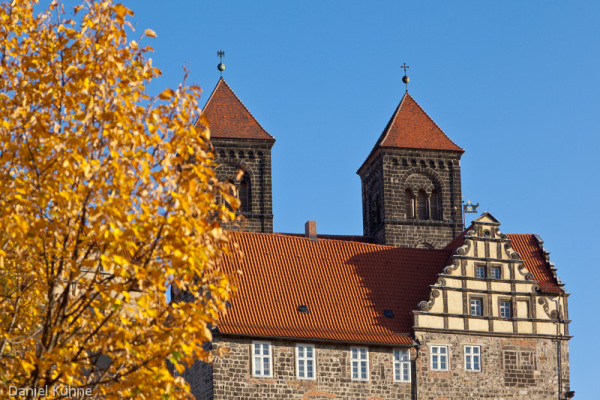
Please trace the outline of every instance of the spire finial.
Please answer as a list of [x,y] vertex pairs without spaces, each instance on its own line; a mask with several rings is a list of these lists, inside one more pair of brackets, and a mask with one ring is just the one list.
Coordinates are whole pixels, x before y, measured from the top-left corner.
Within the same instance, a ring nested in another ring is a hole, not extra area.
[[408,76],[407,75],[406,70],[409,69],[409,66],[406,65],[406,63],[402,63],[404,64],[400,67],[403,69],[404,69],[404,73],[405,73],[403,78],[402,79],[403,83],[405,83],[406,87],[406,92],[408,92],[408,84],[410,80]]
[[225,52],[221,50],[217,52],[218,57],[220,58],[220,62],[218,65],[218,69],[220,72],[222,78],[222,74],[225,69],[225,65],[222,63],[222,59],[225,55]]

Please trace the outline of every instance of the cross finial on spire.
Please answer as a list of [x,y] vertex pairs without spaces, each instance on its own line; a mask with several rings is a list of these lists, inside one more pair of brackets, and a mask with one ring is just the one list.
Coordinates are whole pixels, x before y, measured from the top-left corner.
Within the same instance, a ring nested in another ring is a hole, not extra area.
[[220,72],[222,78],[222,74],[225,69],[225,65],[222,63],[222,59],[225,55],[225,52],[221,50],[217,52],[218,57],[220,58],[220,62],[218,65],[218,69]]
[[408,84],[410,80],[407,74],[406,70],[409,69],[409,66],[404,63],[403,64],[401,67],[403,70],[404,68],[404,73],[405,73],[403,78],[402,79],[403,83],[405,83],[406,87],[406,92],[408,92]]

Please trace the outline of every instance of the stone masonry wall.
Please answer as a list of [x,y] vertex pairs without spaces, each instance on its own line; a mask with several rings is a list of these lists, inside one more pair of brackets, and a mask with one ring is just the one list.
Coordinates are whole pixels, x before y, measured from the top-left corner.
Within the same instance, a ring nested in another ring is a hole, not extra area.
[[217,175],[220,180],[231,180],[235,184],[239,184],[235,179],[239,168],[243,170],[249,181],[250,200],[249,211],[240,213],[243,217],[242,221],[234,226],[228,226],[229,229],[239,230],[249,232],[258,232],[273,233],[272,187],[271,154],[272,142],[264,141],[255,141],[235,139],[213,139]]
[[224,357],[216,357],[213,365],[214,377],[214,397],[210,400],[291,399],[327,400],[334,399],[372,400],[411,399],[411,382],[393,382],[393,347],[369,347],[369,363],[370,377],[369,381],[351,381],[350,345],[340,345],[316,343],[316,379],[312,380],[296,378],[295,349],[296,342],[280,341],[271,341],[273,356],[273,378],[253,377],[251,367],[251,348],[252,340],[220,338],[217,346],[229,348],[228,355]]
[[[419,391],[418,398],[423,400],[460,399],[500,399],[545,400],[558,398],[557,348],[555,340],[544,338],[529,338],[464,335],[426,332],[417,334],[417,338],[421,344],[416,362],[416,382]],[[432,371],[430,364],[430,345],[448,345],[450,355],[448,371]],[[464,345],[479,345],[481,353],[481,371],[466,371]],[[562,381],[563,391],[569,390],[568,340],[562,340],[561,345]]]
[[188,383],[190,385],[191,391],[197,400],[208,400],[212,399],[213,385],[213,369],[212,365],[201,361],[196,361],[193,365],[185,370],[182,375],[183,377]]
[[[462,232],[462,201],[460,167],[460,153],[443,151],[425,150],[389,149],[385,148],[377,151],[360,171],[362,186],[363,220],[364,232],[365,236],[374,236],[379,244],[408,247],[425,247],[442,248]],[[438,193],[438,204],[432,201],[430,215],[425,219],[416,219],[407,211],[411,209],[410,201],[406,198],[406,188],[411,189],[415,197],[420,190],[433,197],[434,191]],[[377,227],[373,222],[373,203],[371,196],[373,187],[381,187],[381,198],[382,222]]]

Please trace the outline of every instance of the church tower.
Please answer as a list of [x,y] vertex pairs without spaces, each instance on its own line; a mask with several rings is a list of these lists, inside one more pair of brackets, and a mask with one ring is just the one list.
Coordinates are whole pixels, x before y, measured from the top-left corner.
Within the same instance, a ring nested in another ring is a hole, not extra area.
[[[214,149],[217,175],[220,180],[230,180],[236,187],[240,202],[239,212],[243,218],[239,229],[248,232],[273,233],[272,191],[271,160],[271,149],[276,140],[267,133],[235,94],[221,76],[205,106],[203,112],[209,122],[211,135],[211,143]],[[240,169],[244,171],[243,176],[238,180],[238,173]]]
[[366,160],[357,172],[361,179],[364,235],[374,237],[379,244],[408,247],[433,248],[443,248],[462,231],[462,210],[460,160],[464,150],[455,144],[422,109],[407,91]]

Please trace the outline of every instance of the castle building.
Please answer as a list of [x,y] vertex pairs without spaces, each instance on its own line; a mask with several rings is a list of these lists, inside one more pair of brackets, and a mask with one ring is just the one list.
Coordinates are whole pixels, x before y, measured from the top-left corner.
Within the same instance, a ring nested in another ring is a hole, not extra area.
[[[265,131],[227,84],[221,77],[206,104],[203,111],[210,122],[211,140],[214,150],[217,174],[221,180],[229,180],[236,186],[240,202],[239,210],[243,218],[243,224],[242,229],[246,231],[272,233],[273,229],[271,170],[271,152],[275,139]],[[238,179],[238,169],[245,173]]]
[[[318,235],[315,221],[307,221],[304,234],[272,233],[271,150],[275,140],[258,123],[222,78],[206,104],[204,112],[209,119],[220,179],[230,179],[237,186],[242,206],[239,214],[245,220],[231,236],[242,252],[225,257],[220,267],[229,272],[243,271],[237,282],[238,291],[213,334],[212,350],[228,349],[212,363],[197,362],[183,373],[198,400],[287,399],[350,399],[373,400],[404,399],[562,399],[573,395],[570,391],[568,351],[569,335],[568,296],[540,236],[532,234],[504,234],[496,218],[486,211],[464,230],[462,223],[460,158],[464,151],[440,129],[407,92],[358,173],[362,184],[364,236]],[[238,169],[245,171],[241,179],[236,179]]]

